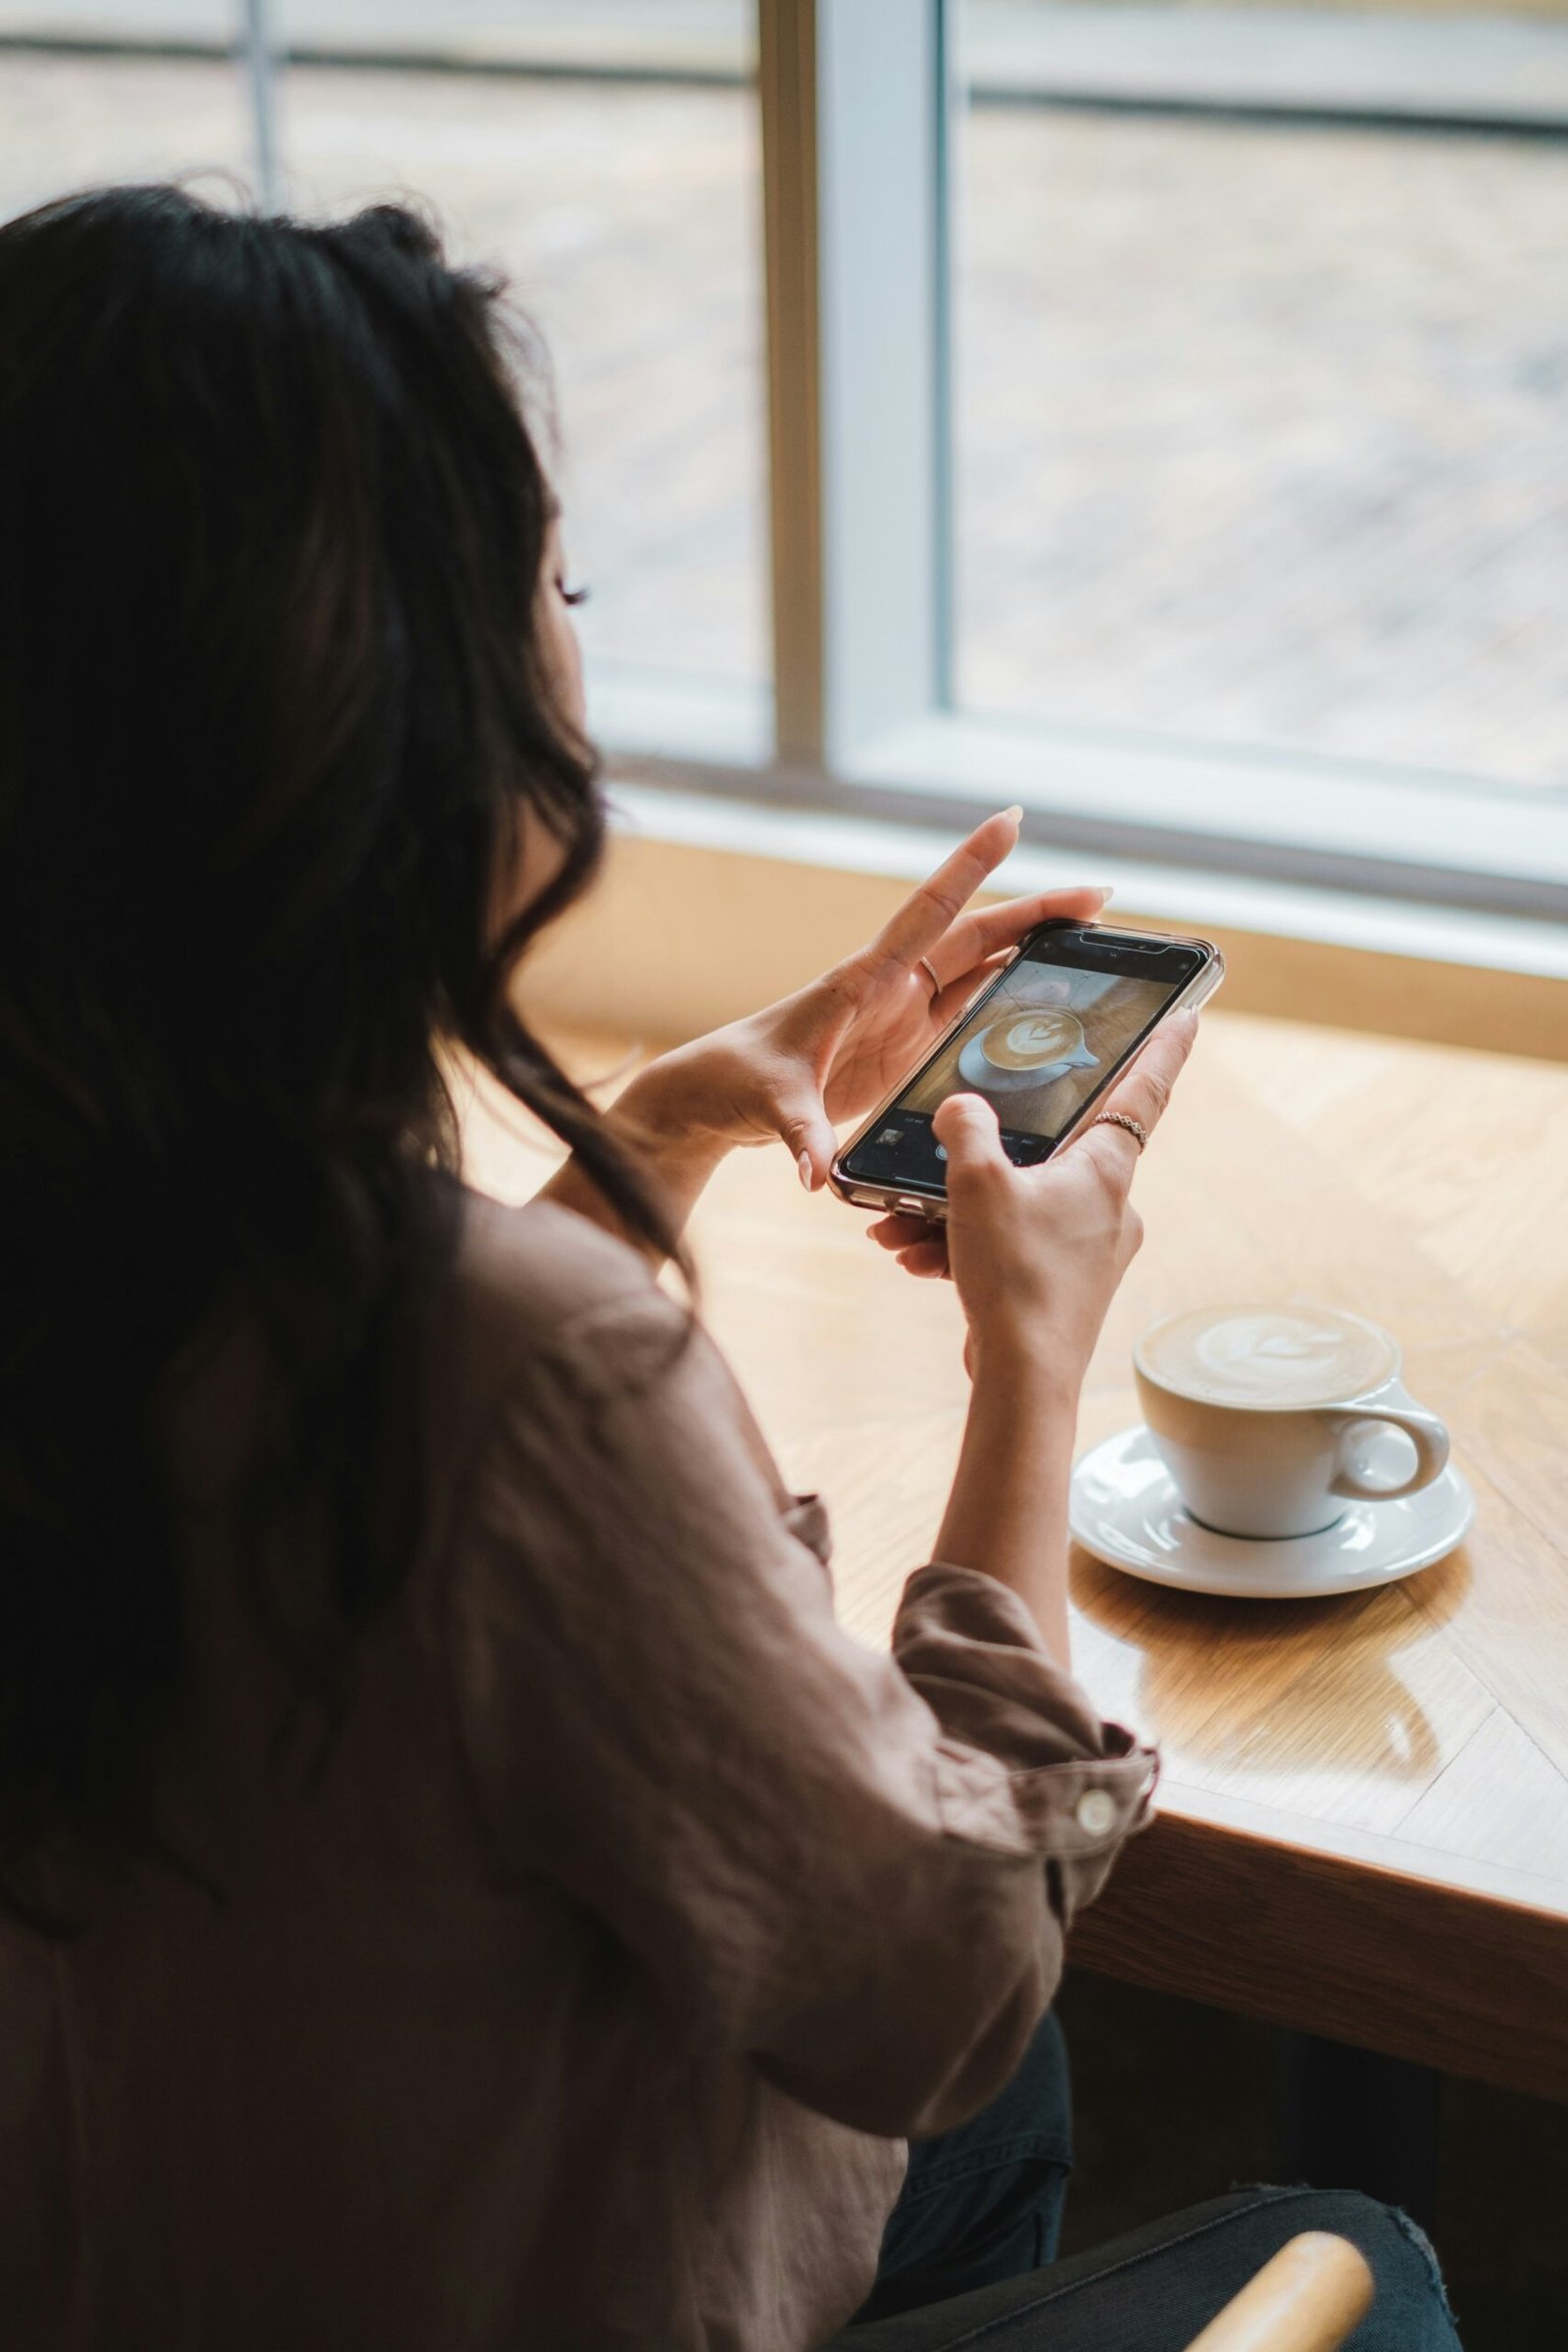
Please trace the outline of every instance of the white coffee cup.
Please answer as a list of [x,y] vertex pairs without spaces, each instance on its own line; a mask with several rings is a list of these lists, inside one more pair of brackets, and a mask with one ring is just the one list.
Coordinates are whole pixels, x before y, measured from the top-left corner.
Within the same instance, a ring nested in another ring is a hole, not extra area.
[[[1392,1500],[1420,1491],[1443,1474],[1450,1444],[1443,1421],[1417,1404],[1399,1380],[1401,1353],[1392,1335],[1360,1316],[1314,1304],[1216,1306],[1167,1318],[1146,1331],[1135,1351],[1135,1375],[1147,1424],[1192,1517],[1218,1532],[1253,1539],[1285,1539],[1322,1532],[1342,1518],[1349,1499]],[[1390,1430],[1401,1432],[1415,1451],[1414,1469],[1404,1478],[1381,1473]]]

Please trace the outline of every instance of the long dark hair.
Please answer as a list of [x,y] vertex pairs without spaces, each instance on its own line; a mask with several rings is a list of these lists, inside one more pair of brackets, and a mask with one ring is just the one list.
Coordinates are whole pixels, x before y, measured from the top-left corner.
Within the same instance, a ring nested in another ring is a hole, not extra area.
[[[567,1142],[632,1232],[668,1247],[658,1198],[517,1012],[510,984],[528,940],[581,891],[599,857],[604,820],[593,757],[556,709],[535,616],[552,495],[524,416],[499,280],[449,266],[425,222],[386,206],[330,226],[222,214],[172,186],[113,189],[57,202],[0,228],[0,1123],[6,1177],[0,1251],[0,1898],[26,1914],[27,1860],[56,1826],[132,1836],[139,1767],[182,1672],[180,1602],[152,1424],[172,1368],[224,1313],[257,1321],[280,1395],[250,1488],[272,1510],[311,1491],[332,1513],[333,1590],[314,1599],[270,1585],[256,1597],[308,1687],[340,1705],[355,1632],[400,1586],[416,1533],[417,1508],[388,1510],[382,1481],[390,1366],[451,1246],[458,1148],[444,1056],[466,1052]],[[558,877],[497,935],[498,881],[515,871],[526,810],[564,856]]]

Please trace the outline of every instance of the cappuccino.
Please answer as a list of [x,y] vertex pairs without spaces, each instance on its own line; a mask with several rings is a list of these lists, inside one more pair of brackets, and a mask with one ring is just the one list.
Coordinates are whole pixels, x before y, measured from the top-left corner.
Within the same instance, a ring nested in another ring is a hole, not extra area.
[[[1209,1308],[1173,1317],[1147,1332],[1134,1353],[1135,1377],[1147,1424],[1191,1517],[1212,1530],[1253,1541],[1310,1536],[1336,1524],[1349,1500],[1393,1502],[1432,1485],[1447,1464],[1448,1435],[1441,1419],[1418,1405],[1399,1383],[1400,1352],[1392,1336],[1358,1316],[1307,1303]],[[1414,1459],[1407,1472],[1384,1459],[1388,1432],[1400,1432]]]
[[1162,1388],[1204,1404],[1273,1408],[1323,1405],[1363,1396],[1395,1377],[1399,1367],[1398,1351],[1385,1332],[1353,1315],[1305,1304],[1199,1310],[1175,1317],[1149,1331],[1137,1349],[1140,1368]]

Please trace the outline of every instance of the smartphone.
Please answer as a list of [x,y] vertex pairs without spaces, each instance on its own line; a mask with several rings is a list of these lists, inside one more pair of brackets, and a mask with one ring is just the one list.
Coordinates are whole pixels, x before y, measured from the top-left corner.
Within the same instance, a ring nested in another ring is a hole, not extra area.
[[991,1102],[998,1114],[1004,1150],[1019,1166],[1042,1163],[1083,1130],[1161,1021],[1181,1007],[1196,1007],[1212,995],[1224,975],[1223,957],[1208,941],[1056,920],[1027,936],[1010,962],[956,1018],[926,1059],[865,1121],[832,1163],[830,1182],[842,1200],[863,1206],[942,1218],[946,1212],[945,1154],[933,1136],[934,1112],[950,1094],[973,1091]]

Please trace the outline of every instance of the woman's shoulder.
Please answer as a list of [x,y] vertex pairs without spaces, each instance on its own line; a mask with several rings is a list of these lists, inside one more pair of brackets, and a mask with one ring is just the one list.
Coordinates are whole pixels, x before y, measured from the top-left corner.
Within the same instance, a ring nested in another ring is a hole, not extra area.
[[692,1335],[690,1309],[661,1287],[646,1255],[575,1211],[546,1200],[511,1206],[465,1189],[459,1195],[457,1231],[447,1283],[431,1335],[435,1387],[451,1442],[462,1443],[464,1425],[489,1416],[505,1397],[566,1382],[584,1393],[608,1396],[671,1359]]
[[454,1215],[440,1291],[426,1321],[423,1352],[426,1425],[436,1475],[462,1472],[510,1396],[521,1402],[555,1382],[555,1368],[586,1318],[622,1311],[635,1314],[643,1301],[662,1299],[649,1264],[637,1251],[573,1211],[544,1200],[513,1206],[460,1187],[450,1202]]
[[728,1370],[711,1348],[688,1346],[695,1336],[688,1306],[662,1289],[645,1255],[571,1209],[542,1200],[513,1207],[465,1190],[449,1281],[431,1334],[428,1399],[437,1461],[461,1476],[519,1422],[571,1449],[596,1410],[658,1387],[661,1374],[682,1357],[701,1362],[704,1393],[730,1389]]
[[466,1190],[462,1199],[447,1337],[481,1375],[524,1371],[530,1362],[560,1356],[582,1328],[624,1313],[633,1321],[679,1311],[659,1288],[648,1260],[636,1250],[573,1210],[543,1200],[512,1206]]

